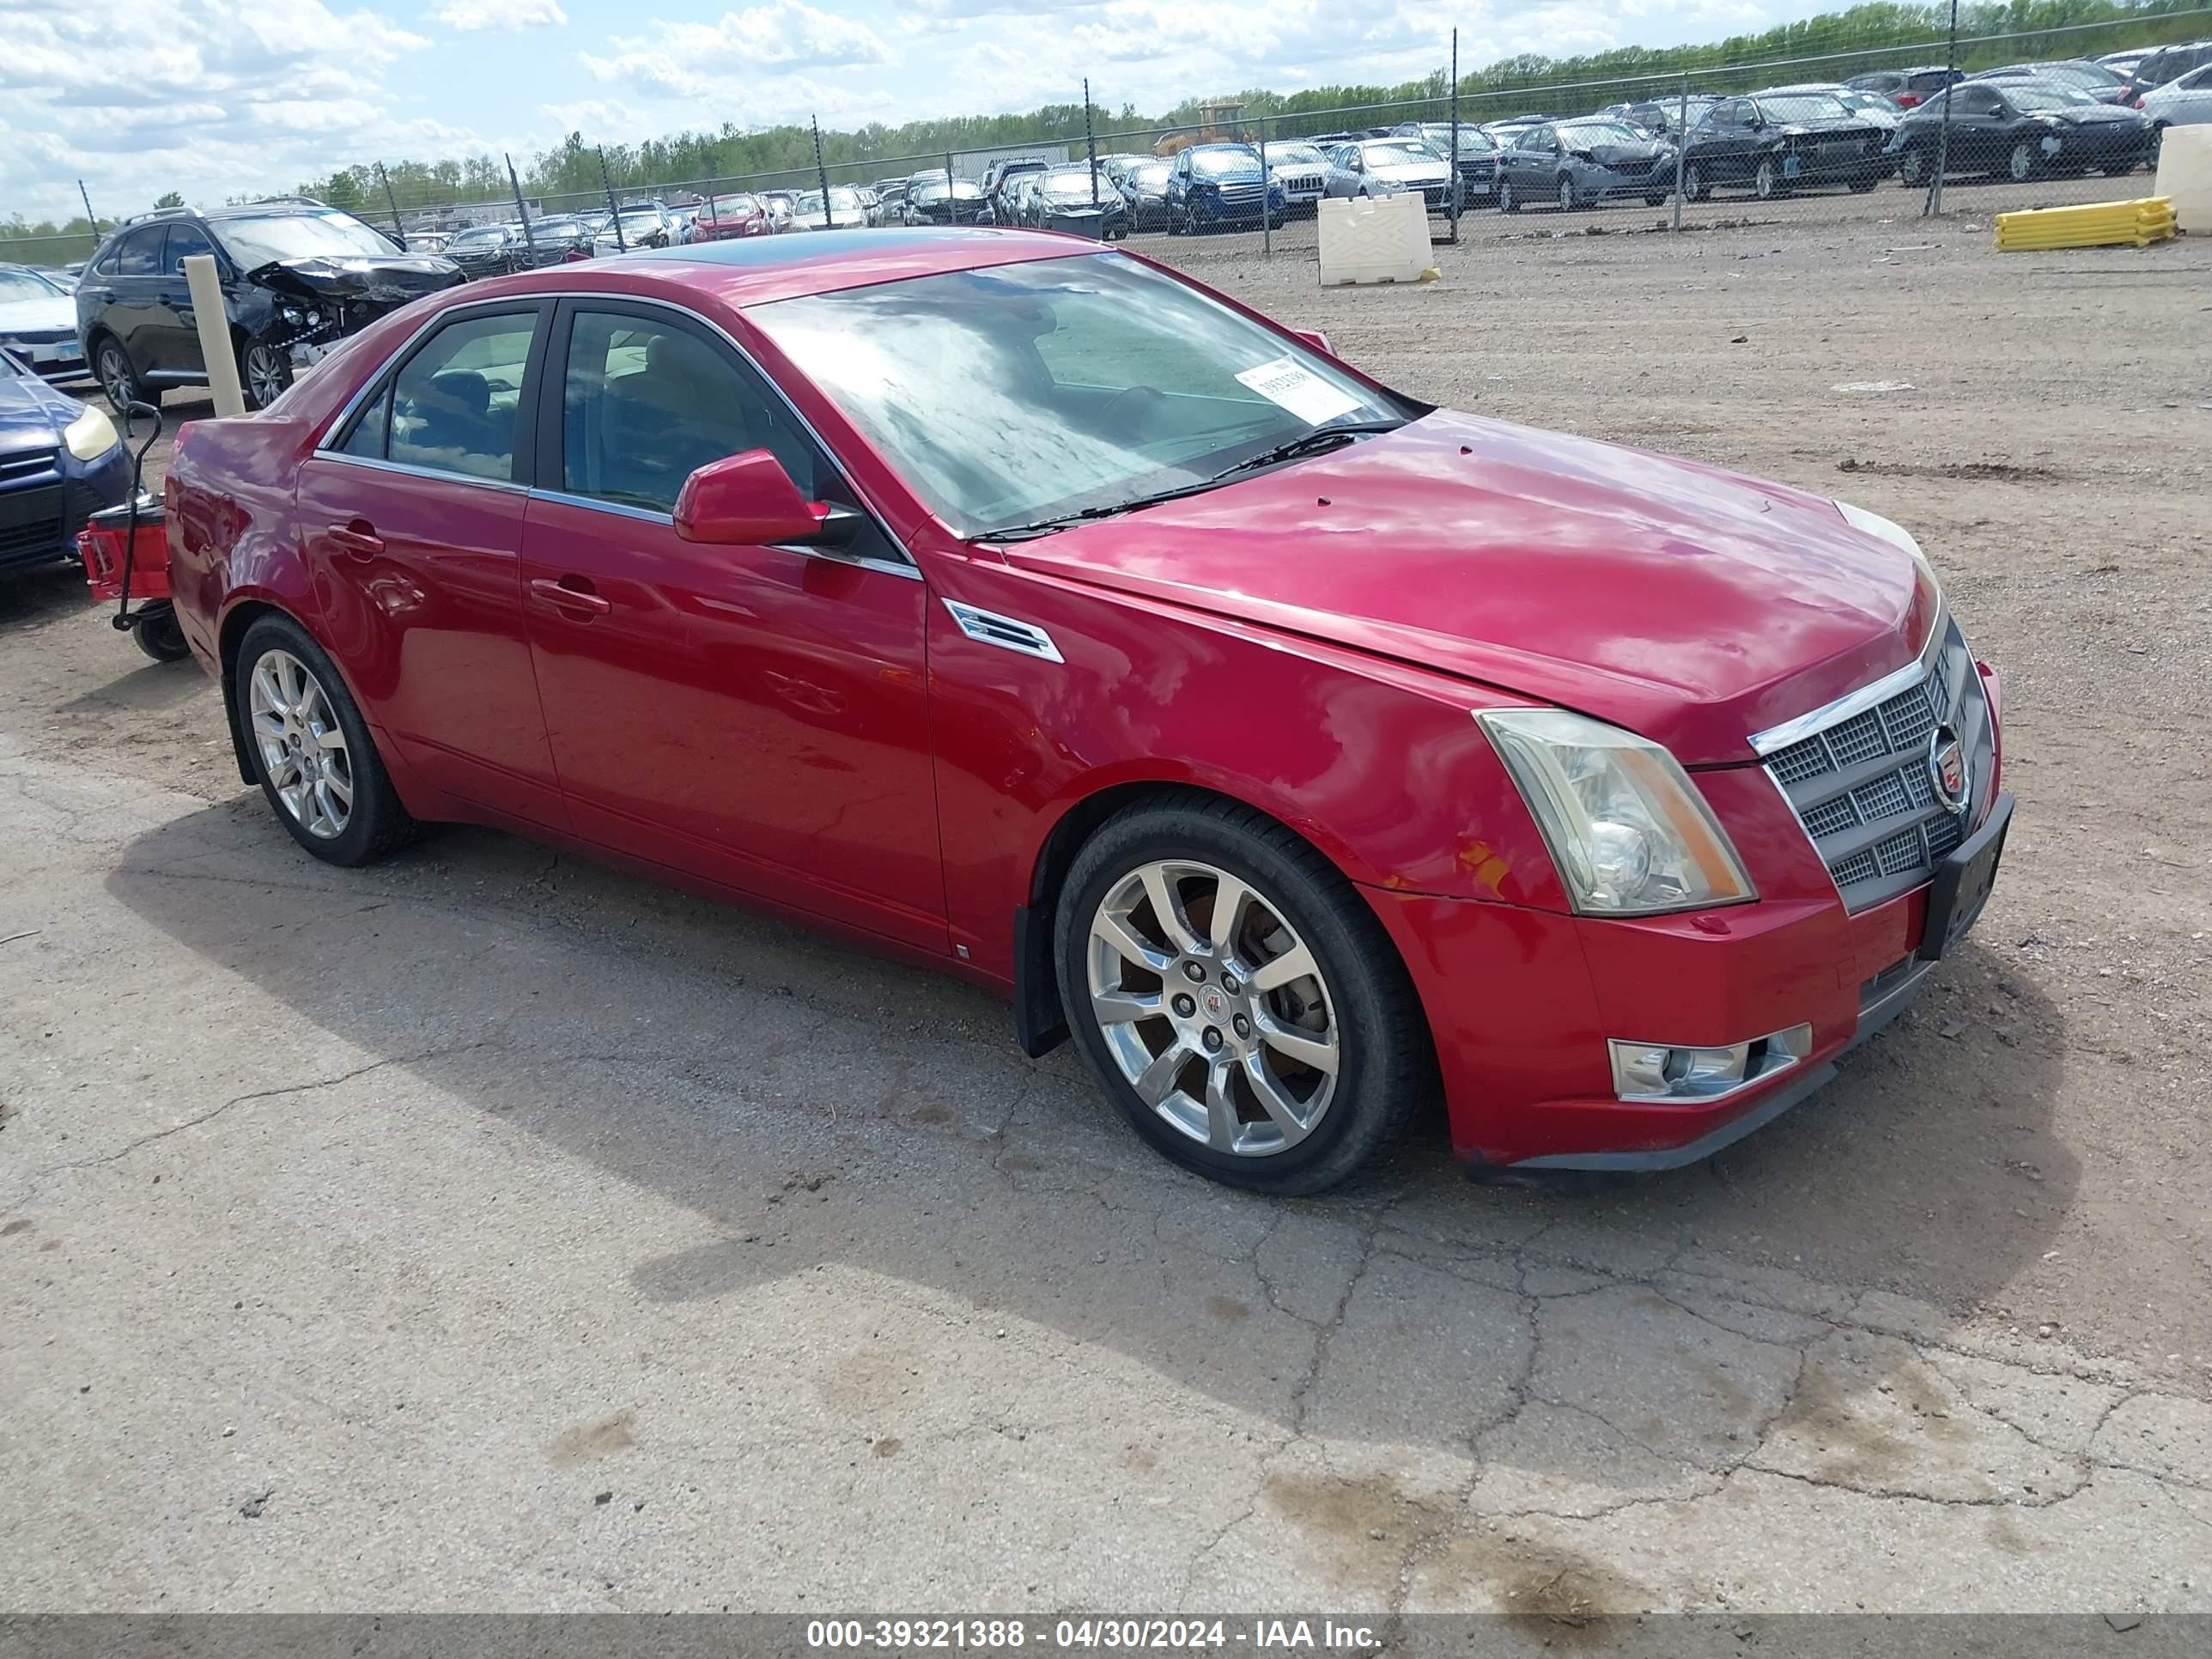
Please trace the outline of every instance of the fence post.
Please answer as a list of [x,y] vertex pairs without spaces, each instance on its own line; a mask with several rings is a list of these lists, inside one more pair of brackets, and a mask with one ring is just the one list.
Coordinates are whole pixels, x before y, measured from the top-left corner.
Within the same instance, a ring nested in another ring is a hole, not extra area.
[[1273,178],[1267,158],[1267,118],[1263,115],[1259,119],[1259,151],[1262,175],[1261,219],[1263,235],[1263,258],[1272,260]]
[[1951,112],[1949,104],[1954,87],[1952,77],[1956,75],[1958,10],[1957,0],[1951,0],[1949,16],[1949,41],[1947,56],[1946,84],[1942,93],[1943,106],[1939,120],[1939,135],[1936,163],[1924,216],[1942,216],[1944,175],[1948,168],[1948,139]]
[[509,173],[511,185],[523,228],[531,268],[535,269],[538,264],[534,240],[527,210],[520,190],[519,180],[510,155],[503,155]]
[[1457,30],[1455,27],[1451,33],[1451,85],[1449,111],[1449,155],[1448,158],[1451,184],[1449,200],[1449,241],[1457,246],[1460,238],[1460,221],[1464,181],[1461,168],[1460,145],[1460,80],[1457,65]]
[[388,177],[380,161],[376,166],[377,174],[386,199],[395,233],[404,249],[406,239]]
[[613,192],[604,153],[604,145],[595,146],[612,226],[615,231],[618,252],[627,252],[626,240],[620,223],[619,208]]
[[1676,135],[1677,162],[1675,185],[1673,194],[1673,231],[1678,234],[1681,228],[1684,198],[1686,144],[1688,137],[1687,120],[1687,88],[1688,76],[1686,71],[1682,77],[1679,98]]
[[819,186],[823,198],[823,229],[828,230],[835,228],[830,198],[830,187],[824,164],[817,118],[811,114],[810,118]]
[[1088,81],[1086,76],[1082,82],[1085,125],[1086,152],[1090,173],[1091,206],[1095,211],[1100,207],[1097,179],[1097,159],[1091,106],[1088,88]]
[[97,218],[94,214],[83,181],[80,178],[79,182],[81,200],[84,203],[88,224],[95,240],[99,234]]

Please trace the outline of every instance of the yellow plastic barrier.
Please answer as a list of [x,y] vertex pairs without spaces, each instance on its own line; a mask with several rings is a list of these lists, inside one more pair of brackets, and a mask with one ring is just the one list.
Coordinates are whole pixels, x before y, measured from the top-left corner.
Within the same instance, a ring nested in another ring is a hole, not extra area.
[[2120,245],[2143,246],[2175,236],[2176,219],[2171,201],[2160,196],[2136,200],[2004,213],[1996,216],[1997,246],[2001,251],[2045,250]]

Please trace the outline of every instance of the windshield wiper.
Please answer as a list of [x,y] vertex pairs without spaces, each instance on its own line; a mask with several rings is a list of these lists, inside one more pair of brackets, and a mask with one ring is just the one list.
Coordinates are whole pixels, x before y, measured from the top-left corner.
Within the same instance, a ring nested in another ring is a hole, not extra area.
[[1397,430],[1403,420],[1352,423],[1314,428],[1198,481],[1115,503],[1087,507],[1072,514],[985,531],[966,539],[973,543],[1033,539],[1085,522],[1119,515],[1204,493],[1243,473],[1298,458],[1360,435]]

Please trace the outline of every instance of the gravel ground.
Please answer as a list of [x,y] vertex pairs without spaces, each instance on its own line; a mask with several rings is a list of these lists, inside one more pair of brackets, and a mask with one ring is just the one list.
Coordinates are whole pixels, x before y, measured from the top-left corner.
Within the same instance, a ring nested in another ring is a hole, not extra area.
[[1430,1138],[1347,1194],[1273,1205],[1195,1183],[1136,1148],[1065,1051],[1034,1066],[1012,1053],[1006,1010],[969,990],[483,832],[442,831],[378,871],[332,872],[302,858],[237,783],[211,688],[192,668],[149,665],[60,570],[0,586],[0,812],[14,849],[0,900],[0,1607],[58,1607],[1131,1606],[1594,1607],[2212,1608],[2212,1221],[2204,1160],[2212,793],[2204,738],[2212,599],[2212,244],[1998,257],[1985,221],[1925,224],[1883,191],[1677,238],[1496,219],[1419,287],[1322,291],[1296,241],[1265,263],[1241,240],[1145,242],[1419,397],[1701,458],[1853,499],[1917,531],[1977,649],[2006,674],[2008,775],[2021,804],[1996,902],[1928,996],[1820,1098],[1704,1167],[1578,1200],[1464,1187]]

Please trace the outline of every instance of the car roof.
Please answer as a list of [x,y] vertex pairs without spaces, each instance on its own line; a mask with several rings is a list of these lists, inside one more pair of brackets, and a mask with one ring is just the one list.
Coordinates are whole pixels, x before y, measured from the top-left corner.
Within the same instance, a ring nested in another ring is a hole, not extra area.
[[585,264],[522,273],[466,285],[470,299],[550,289],[572,292],[580,285],[611,295],[708,295],[738,308],[795,297],[1031,260],[1099,253],[1100,245],[1089,238],[992,227],[854,228],[832,237],[802,236],[744,239],[637,251]]

